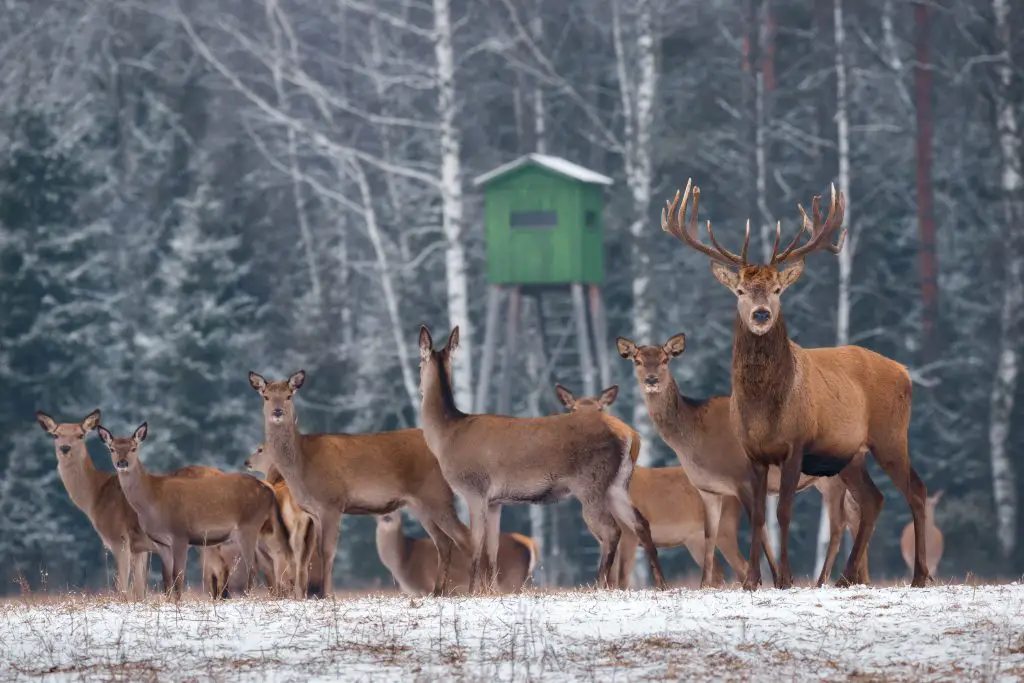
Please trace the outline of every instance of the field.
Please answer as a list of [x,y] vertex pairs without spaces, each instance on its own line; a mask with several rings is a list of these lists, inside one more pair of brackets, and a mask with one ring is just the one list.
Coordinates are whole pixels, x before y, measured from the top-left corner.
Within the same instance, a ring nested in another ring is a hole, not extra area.
[[901,586],[883,588],[763,590],[751,595],[735,589],[705,591],[682,588],[665,591],[565,591],[487,598],[412,599],[387,593],[344,595],[333,601],[297,601],[262,598],[232,600],[216,604],[192,595],[176,606],[156,597],[139,605],[99,596],[28,597],[0,603],[0,679],[5,680],[257,680],[290,681],[335,680],[370,681],[403,680],[521,681],[714,679],[719,680],[1020,680],[1024,675],[1024,586],[1014,584],[981,586],[949,585],[916,590]]

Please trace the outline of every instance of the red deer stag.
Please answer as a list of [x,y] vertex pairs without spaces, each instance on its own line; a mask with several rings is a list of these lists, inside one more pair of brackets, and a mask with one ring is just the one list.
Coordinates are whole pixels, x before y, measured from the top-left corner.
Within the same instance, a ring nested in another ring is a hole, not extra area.
[[[943,534],[935,524],[935,508],[944,491],[940,490],[927,497],[925,507],[926,529],[927,567],[930,576],[935,577],[937,573],[937,568],[942,556],[944,548]],[[900,541],[901,554],[909,569],[913,570],[914,563],[915,536],[912,521],[903,528]]]
[[288,574],[283,581],[292,583],[295,599],[306,597],[309,586],[309,567],[316,539],[312,518],[300,508],[283,477],[274,465],[265,447],[261,444],[245,462],[246,469],[264,474],[267,482],[274,490],[288,534]]
[[[700,493],[705,519],[710,520],[706,533],[714,535],[716,526],[720,529],[719,508],[723,515],[740,503],[750,517],[754,504],[754,490],[749,476],[750,466],[741,444],[731,425],[729,396],[695,399],[682,395],[670,369],[670,361],[685,352],[685,334],[676,334],[663,345],[639,346],[629,339],[620,337],[615,341],[619,354],[634,364],[634,372],[650,417],[662,439],[672,448],[693,485]],[[843,532],[847,526],[856,531],[859,523],[851,500],[843,506],[848,491],[842,481],[835,478],[819,478],[803,476],[798,485],[798,491],[814,485],[822,495],[830,518],[830,536],[827,557],[817,581],[819,587],[828,580]],[[868,583],[867,568],[865,563],[841,581]],[[777,494],[780,480],[778,468],[772,468],[769,474],[768,490]],[[778,568],[768,543],[763,548],[774,576]],[[742,572],[733,567],[745,579],[747,562],[742,562]],[[863,457],[852,467],[864,469]],[[879,502],[882,495],[875,489]]]
[[[654,544],[661,549],[684,545],[698,565],[703,568],[705,560],[705,509],[700,493],[691,482],[681,466],[652,468],[636,466],[629,490],[633,503],[649,523]],[[746,573],[746,561],[738,546],[738,525],[741,508],[739,501],[733,497],[724,497],[716,544],[741,582]],[[617,385],[606,389],[599,396],[577,398],[564,386],[556,383],[556,395],[569,411],[601,410],[613,404],[618,392]],[[638,540],[631,532],[624,531],[619,542],[613,573],[617,578],[619,588],[628,587],[635,559]],[[720,563],[714,562],[711,587],[724,584],[724,575]]]
[[165,585],[170,585],[172,598],[180,599],[189,545],[202,546],[218,545],[230,540],[239,543],[247,576],[246,588],[251,591],[256,573],[256,549],[260,530],[269,516],[279,528],[283,527],[272,490],[256,478],[240,473],[211,473],[207,476],[189,477],[150,474],[142,465],[138,451],[149,433],[145,421],[129,437],[115,437],[100,424],[96,430],[108,449],[126,499],[137,514],[140,527],[154,543],[161,558]]
[[[376,545],[379,557],[396,581],[403,593],[411,595],[423,595],[429,593],[436,580],[437,570],[437,555],[428,538],[411,539],[402,532],[401,513],[395,513],[377,516]],[[516,533],[501,533],[499,540],[497,590],[501,593],[518,592],[532,576],[537,557],[537,548],[533,539]],[[452,558],[451,571],[451,589],[454,594],[462,594],[468,590],[470,562],[468,555],[460,551],[455,551]]]
[[342,514],[363,515],[388,514],[406,505],[424,527],[437,548],[441,567],[433,593],[440,596],[447,585],[452,546],[467,547],[466,530],[457,517],[453,493],[418,428],[371,434],[303,434],[299,432],[293,398],[306,379],[301,369],[287,380],[268,381],[253,371],[249,375],[250,385],[264,398],[265,453],[283,477],[300,508],[311,516],[319,539],[322,578],[325,596],[333,596],[332,572],[338,541]]
[[597,579],[597,587],[607,587],[622,527],[637,533],[646,552],[658,587],[666,587],[647,521],[629,499],[629,486],[640,441],[634,430],[614,417],[597,411],[531,418],[463,414],[455,404],[451,380],[451,363],[459,341],[459,327],[453,329],[444,348],[435,352],[429,330],[423,325],[419,335],[423,433],[447,480],[464,497],[470,512],[471,558],[470,593],[481,580],[487,590],[493,586],[498,554],[501,505],[519,503],[548,503],[573,495],[581,501],[585,523],[601,545],[601,557]]
[[[780,565],[776,587],[792,587],[788,533],[794,497],[802,474],[842,477],[861,510],[861,522],[844,576],[850,577],[866,550],[880,511],[880,502],[861,468],[852,469],[847,465],[869,450],[903,495],[911,509],[917,534],[913,587],[923,587],[928,579],[924,527],[925,487],[909,461],[908,432],[913,384],[905,366],[859,346],[806,349],[790,340],[781,309],[781,293],[802,274],[806,255],[820,250],[838,255],[845,241],[845,229],[841,232],[846,200],[833,186],[828,216],[822,221],[819,194],[813,198],[811,219],[801,207],[802,224],[792,242],[780,253],[781,224],[777,223],[774,249],[768,265],[753,265],[747,262],[750,221],[740,255],[723,248],[716,240],[709,221],[706,226],[712,247],[698,239],[699,188],[693,188],[693,211],[689,223],[683,226],[692,188],[689,180],[682,196],[678,193],[662,212],[662,229],[712,260],[713,275],[737,297],[732,359],[732,393],[730,403],[732,423],[751,465],[754,488],[751,558],[761,554],[769,466],[781,468],[778,519],[781,534]],[[743,587],[753,591],[760,583],[760,567],[753,561]],[[800,245],[802,233],[810,232],[809,240]]]

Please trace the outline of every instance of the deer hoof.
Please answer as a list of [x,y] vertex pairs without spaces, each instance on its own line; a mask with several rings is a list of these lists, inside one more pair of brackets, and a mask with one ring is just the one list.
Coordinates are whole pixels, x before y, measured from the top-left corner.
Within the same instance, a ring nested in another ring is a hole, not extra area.
[[743,590],[752,592],[757,590],[761,582],[760,577],[753,579],[748,577],[743,584]]

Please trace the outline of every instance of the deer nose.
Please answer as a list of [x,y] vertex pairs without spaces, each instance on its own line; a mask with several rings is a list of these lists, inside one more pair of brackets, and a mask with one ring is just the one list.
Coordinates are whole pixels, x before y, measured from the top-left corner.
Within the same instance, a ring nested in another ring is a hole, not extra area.
[[129,465],[127,459],[119,459],[115,464],[115,468],[118,470],[127,470]]
[[244,466],[246,470],[250,470],[252,469],[252,465],[249,459],[244,462]]
[[766,308],[760,308],[755,310],[752,314],[752,318],[756,323],[760,324],[764,324],[768,322],[771,318],[771,312]]
[[645,383],[649,386],[654,386],[658,384],[658,380],[657,376],[653,375],[648,375],[645,379]]
[[71,450],[71,446],[66,444],[65,445],[61,445],[59,449],[62,454],[67,455]]
[[283,409],[279,408],[276,408],[271,411],[271,415],[275,418],[279,419],[283,417],[284,413]]

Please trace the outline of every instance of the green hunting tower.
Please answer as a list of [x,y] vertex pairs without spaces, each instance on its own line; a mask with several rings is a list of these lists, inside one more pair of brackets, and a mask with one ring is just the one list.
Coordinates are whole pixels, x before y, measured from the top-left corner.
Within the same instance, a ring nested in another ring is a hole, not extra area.
[[[539,353],[552,363],[542,362],[541,367],[553,366],[557,378],[580,389],[588,396],[597,391],[593,344],[603,387],[608,385],[609,373],[603,304],[600,289],[604,276],[604,251],[603,188],[614,182],[608,177],[558,157],[533,152],[475,178],[473,185],[484,188],[485,208],[486,269],[489,286],[487,318],[482,363],[476,400],[476,412],[484,412],[492,373],[502,294],[509,294],[506,340],[515,339],[518,332],[521,296],[525,293],[535,301],[541,335]],[[497,407],[499,413],[508,414],[510,408],[511,350],[507,344]],[[578,366],[564,357],[566,347],[576,350],[583,383],[575,373],[563,375],[566,368]],[[587,301],[588,297],[593,340],[588,328]],[[574,336],[576,344],[565,344]]]

